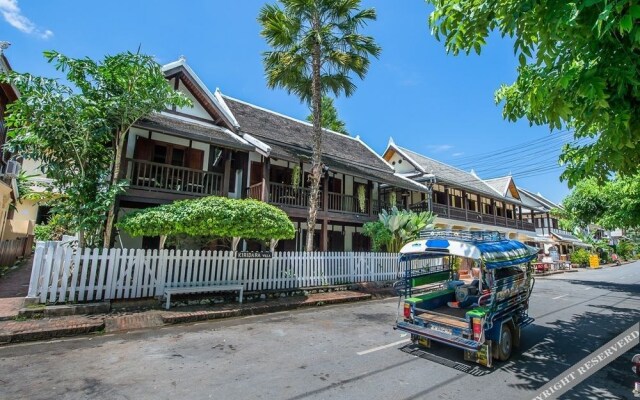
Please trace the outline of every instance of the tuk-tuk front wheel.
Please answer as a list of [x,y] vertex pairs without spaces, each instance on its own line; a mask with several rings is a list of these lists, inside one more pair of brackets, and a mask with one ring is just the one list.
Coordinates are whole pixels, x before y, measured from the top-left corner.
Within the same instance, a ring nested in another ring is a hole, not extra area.
[[513,336],[511,328],[508,324],[504,324],[501,331],[500,340],[498,344],[498,358],[500,361],[504,361],[508,360],[511,354],[513,345]]

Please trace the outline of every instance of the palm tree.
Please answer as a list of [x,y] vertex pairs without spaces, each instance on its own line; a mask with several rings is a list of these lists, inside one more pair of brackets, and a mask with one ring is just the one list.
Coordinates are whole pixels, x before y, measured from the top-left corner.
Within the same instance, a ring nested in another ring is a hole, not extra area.
[[273,50],[264,53],[263,57],[268,87],[273,88],[284,88],[289,94],[293,93],[309,105],[313,114],[313,144],[312,167],[310,176],[311,186],[309,202],[308,231],[306,249],[313,252],[313,236],[318,208],[319,188],[322,172],[321,158],[322,152],[322,96],[330,92],[337,96],[343,93],[346,97],[352,95],[356,88],[351,78],[352,73],[363,79],[370,65],[369,56],[378,57],[381,50],[372,37],[359,34],[358,30],[377,17],[374,9],[360,9],[360,0],[279,0],[278,4],[266,5],[261,9],[258,19],[262,27],[261,34]]
[[[322,127],[348,136],[349,134],[346,128],[345,122],[340,119],[338,115],[337,109],[335,107],[333,99],[326,95],[322,97],[321,105],[322,113]],[[313,113],[307,116],[307,121],[312,122],[314,117]]]

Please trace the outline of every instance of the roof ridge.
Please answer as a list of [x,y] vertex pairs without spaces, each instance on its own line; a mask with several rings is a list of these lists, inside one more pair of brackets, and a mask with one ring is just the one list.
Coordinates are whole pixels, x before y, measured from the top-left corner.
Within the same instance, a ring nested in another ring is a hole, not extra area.
[[[281,113],[268,109],[264,107],[253,104],[230,96],[220,92],[222,97],[257,109],[291,120],[295,122],[303,124],[308,126],[313,127],[313,124]],[[337,132],[326,128],[321,128],[325,131],[336,135],[353,140],[358,140],[357,137],[358,136],[354,137]]]
[[471,176],[479,181],[484,181],[481,178],[467,171],[466,171],[454,166],[432,158],[428,156],[426,156],[401,146],[395,145],[398,147],[402,150],[407,152],[412,153],[421,157],[428,159],[432,161],[446,166],[464,173]]

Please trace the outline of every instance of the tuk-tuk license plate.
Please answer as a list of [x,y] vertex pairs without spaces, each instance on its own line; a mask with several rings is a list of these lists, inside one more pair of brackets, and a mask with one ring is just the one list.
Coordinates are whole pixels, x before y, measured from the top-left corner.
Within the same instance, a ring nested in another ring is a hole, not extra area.
[[431,325],[429,328],[436,331],[446,334],[450,335],[452,334],[452,330],[449,328],[443,327],[439,325]]

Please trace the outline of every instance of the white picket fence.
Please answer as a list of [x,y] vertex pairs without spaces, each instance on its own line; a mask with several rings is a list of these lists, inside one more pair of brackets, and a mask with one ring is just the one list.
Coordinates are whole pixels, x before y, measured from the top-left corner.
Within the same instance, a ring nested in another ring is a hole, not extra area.
[[71,245],[58,242],[37,242],[28,297],[38,298],[40,303],[82,302],[132,298],[163,297],[165,288],[222,284],[243,284],[245,291],[257,291],[291,289],[362,282],[395,280],[397,275],[398,255],[390,253],[346,252],[276,252],[271,259],[238,259],[231,251],[155,250],[129,249],[74,249]]

